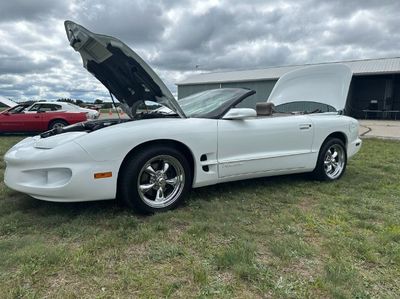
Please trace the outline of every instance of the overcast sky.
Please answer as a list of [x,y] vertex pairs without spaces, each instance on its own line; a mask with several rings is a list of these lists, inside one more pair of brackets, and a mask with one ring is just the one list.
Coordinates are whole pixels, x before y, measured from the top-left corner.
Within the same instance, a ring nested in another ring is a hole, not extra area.
[[319,1],[315,0],[293,1],[242,0],[210,1],[163,1],[107,0],[103,1],[85,0],[58,1],[54,0],[14,0],[0,2],[0,94],[17,100],[38,99],[54,100],[61,97],[86,100],[108,99],[106,89],[82,67],[80,56],[68,45],[62,21],[69,19],[79,23],[94,32],[115,36],[125,42],[152,66],[172,91],[176,92],[175,83],[197,72],[257,68],[285,65],[357,59],[400,56],[400,44],[400,1],[370,0],[341,0]]

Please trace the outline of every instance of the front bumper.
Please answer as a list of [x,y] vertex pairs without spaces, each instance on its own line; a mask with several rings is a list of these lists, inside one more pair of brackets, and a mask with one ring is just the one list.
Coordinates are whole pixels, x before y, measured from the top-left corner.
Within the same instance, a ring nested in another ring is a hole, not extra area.
[[99,119],[100,115],[100,112],[96,112],[98,113],[88,113],[87,115],[87,119],[90,120],[94,120]]
[[349,158],[355,155],[360,149],[362,145],[362,140],[360,138],[356,138],[355,140],[348,144],[347,153],[347,157]]
[[[116,197],[116,189],[119,164],[117,161],[95,161],[77,144],[74,141],[52,149],[39,149],[34,147],[34,138],[27,138],[9,150],[4,157],[6,164],[6,170],[4,176],[4,181],[6,185],[12,189],[25,193],[35,198],[43,200],[62,202],[73,202],[112,199]],[[97,179],[94,178],[94,173],[112,172],[112,177]]]

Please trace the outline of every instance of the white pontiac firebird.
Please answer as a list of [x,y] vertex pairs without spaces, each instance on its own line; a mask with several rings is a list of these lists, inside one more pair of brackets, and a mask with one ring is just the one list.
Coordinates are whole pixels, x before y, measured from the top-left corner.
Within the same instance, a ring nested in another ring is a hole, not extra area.
[[[274,175],[311,172],[319,179],[328,181],[340,178],[345,171],[347,160],[361,148],[357,120],[343,115],[344,108],[352,75],[351,71],[344,65],[334,65],[303,68],[283,75],[276,84],[267,101],[256,105],[256,109],[236,107],[245,99],[256,92],[240,88],[215,89],[199,93],[177,101],[157,75],[136,53],[116,38],[92,33],[81,26],[66,20],[65,26],[70,45],[81,55],[84,67],[91,73],[120,101],[131,120],[97,120],[51,130],[38,136],[26,138],[11,148],[5,155],[6,167],[4,179],[7,186],[41,200],[69,202],[114,199],[118,196],[130,207],[140,212],[148,213],[167,210],[176,207],[192,188],[225,182]],[[139,104],[150,101],[169,107],[139,113],[137,109]]]

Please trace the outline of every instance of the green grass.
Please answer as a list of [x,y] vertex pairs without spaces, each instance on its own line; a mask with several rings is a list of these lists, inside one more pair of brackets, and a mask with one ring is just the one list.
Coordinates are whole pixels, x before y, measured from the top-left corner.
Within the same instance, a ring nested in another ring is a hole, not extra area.
[[[147,217],[138,216],[110,202],[64,204],[43,202],[10,190],[0,182],[0,297],[102,298],[117,297],[184,297],[248,298],[259,297],[288,298],[301,297],[340,298],[399,297],[400,290],[400,142],[367,139],[359,155],[349,161],[347,172],[341,180],[333,183],[316,182],[303,175],[269,178],[230,183],[194,190],[185,205],[174,211]],[[21,138],[0,137],[0,155]],[[5,163],[1,162],[0,180],[4,170]]]

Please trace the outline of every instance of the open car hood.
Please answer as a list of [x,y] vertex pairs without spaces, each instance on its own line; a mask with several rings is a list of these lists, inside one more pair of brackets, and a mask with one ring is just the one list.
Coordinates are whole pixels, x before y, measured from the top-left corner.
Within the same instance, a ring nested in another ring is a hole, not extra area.
[[336,64],[332,65],[325,65],[305,67],[285,74],[277,81],[267,101],[274,103],[276,106],[288,103],[297,102],[313,102],[322,103],[331,106],[337,111],[344,110],[346,103],[349,88],[352,77],[352,72],[350,68],[342,64]]
[[11,108],[17,105],[18,104],[6,98],[0,96],[0,103],[1,103],[9,108]]
[[169,90],[147,63],[125,44],[116,38],[104,35],[96,34],[71,21],[64,21],[65,29],[71,46],[81,55],[84,67],[98,79],[120,102],[129,107],[130,117],[137,105],[145,101],[154,101],[168,107],[182,117],[186,117],[175,99]]

